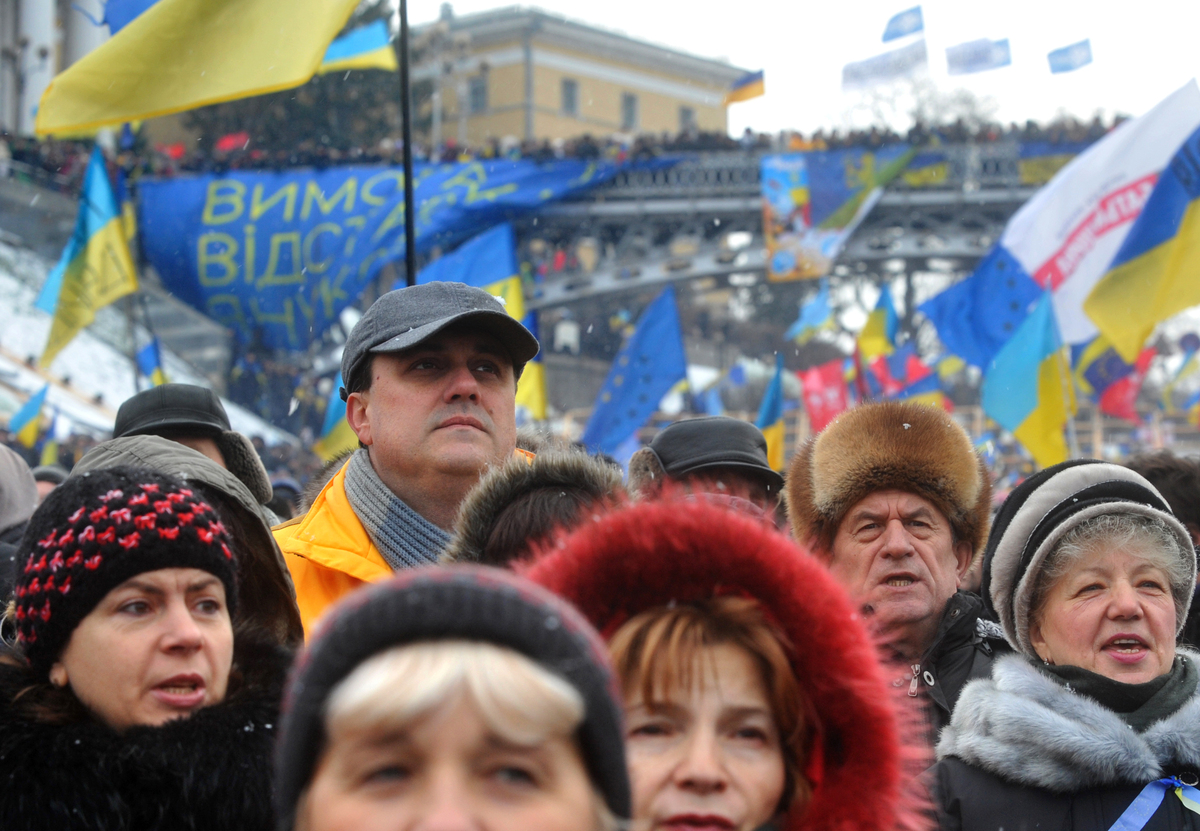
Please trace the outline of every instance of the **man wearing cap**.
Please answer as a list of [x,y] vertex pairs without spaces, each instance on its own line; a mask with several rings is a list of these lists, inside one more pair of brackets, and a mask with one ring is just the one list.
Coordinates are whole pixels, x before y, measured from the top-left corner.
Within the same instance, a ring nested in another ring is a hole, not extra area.
[[641,498],[652,496],[669,480],[694,491],[716,493],[744,506],[747,502],[767,513],[772,513],[781,493],[784,478],[768,464],[766,440],[760,430],[748,422],[728,417],[704,417],[675,422],[657,434],[648,447],[640,449],[631,457],[629,465],[629,489]]
[[961,690],[969,679],[989,676],[994,652],[1007,650],[999,626],[986,618],[981,598],[960,589],[966,574],[985,546],[990,517],[991,479],[968,434],[941,409],[909,402],[875,402],[847,411],[799,449],[788,472],[786,499],[794,537],[820,557],[856,601],[879,638],[909,669],[896,685],[907,685],[909,695],[925,697],[930,725],[939,730],[946,725]]
[[276,540],[286,555],[306,632],[329,604],[361,585],[388,577],[397,569],[433,563],[447,543],[461,502],[486,469],[512,456],[516,452],[515,399],[516,383],[526,363],[538,353],[538,341],[487,292],[458,283],[437,282],[396,290],[383,295],[370,307],[349,335],[341,360],[347,420],[361,446],[316,497],[307,513],[275,529]]

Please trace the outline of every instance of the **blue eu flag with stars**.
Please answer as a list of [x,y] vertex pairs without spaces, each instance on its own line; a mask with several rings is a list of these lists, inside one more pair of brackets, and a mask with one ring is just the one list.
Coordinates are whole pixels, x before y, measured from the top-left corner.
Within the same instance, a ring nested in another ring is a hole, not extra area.
[[673,287],[667,287],[644,311],[634,331],[614,361],[581,439],[591,452],[612,453],[642,426],[655,411],[661,399],[680,380],[686,378],[686,357]]

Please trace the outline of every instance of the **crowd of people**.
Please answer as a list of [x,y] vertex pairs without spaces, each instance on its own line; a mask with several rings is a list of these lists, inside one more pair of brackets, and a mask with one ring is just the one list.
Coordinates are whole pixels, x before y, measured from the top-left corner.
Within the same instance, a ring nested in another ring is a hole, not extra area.
[[330,829],[420,828],[567,831],[762,831],[1081,829],[1200,828],[1200,674],[1197,670],[1196,542],[1200,537],[1200,463],[1163,453],[1128,464],[1072,460],[1027,477],[992,516],[992,479],[967,432],[941,409],[908,402],[870,402],[849,410],[798,449],[784,476],[768,463],[766,438],[752,424],[718,416],[672,423],[631,459],[627,479],[610,459],[516,433],[515,384],[540,345],[490,294],[458,283],[430,283],[381,295],[349,334],[341,362],[347,422],[361,445],[314,476],[283,523],[270,506],[277,496],[252,440],[230,429],[219,399],[208,389],[167,383],[122,403],[112,438],[89,449],[64,479],[41,486],[16,453],[0,447],[0,585],[7,600],[0,657],[0,821],[7,827]]
[[[747,130],[736,139],[723,132],[694,130],[660,134],[614,134],[598,137],[586,134],[570,139],[538,140],[493,137],[479,144],[463,145],[450,138],[435,148],[418,141],[414,146],[414,158],[419,162],[431,160],[446,163],[495,159],[528,159],[541,163],[562,159],[605,159],[620,162],[680,153],[748,151],[800,151],[877,148],[901,142],[924,146],[932,142],[948,143],[1037,142],[1078,145],[1093,142],[1125,119],[1118,115],[1107,125],[1098,115],[1088,122],[1066,115],[1044,125],[1030,120],[1025,125],[988,123],[973,128],[962,117],[944,124],[926,125],[919,121],[903,135],[888,127],[850,130],[819,129],[808,135],[789,129],[774,135]],[[219,148],[184,142],[144,146],[127,140],[131,147],[122,148],[118,164],[139,174],[160,176],[233,170],[281,170],[302,167],[322,168],[350,164],[402,164],[402,142],[387,137],[373,146],[338,147],[305,138],[293,148],[273,150],[257,146],[248,133],[243,140],[221,143]],[[0,134],[0,171],[8,176],[8,159],[46,176],[50,185],[74,192],[80,186],[91,148],[91,141],[45,140],[4,134]]]

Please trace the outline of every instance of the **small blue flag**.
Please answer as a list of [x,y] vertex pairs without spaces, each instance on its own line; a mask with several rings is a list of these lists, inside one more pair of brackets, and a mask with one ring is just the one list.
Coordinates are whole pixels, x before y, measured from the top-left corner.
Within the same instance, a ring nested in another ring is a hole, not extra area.
[[1054,74],[1069,72],[1090,64],[1093,60],[1089,38],[1069,46],[1054,50],[1048,54],[1050,70]]
[[590,451],[612,453],[642,426],[655,411],[661,399],[679,381],[687,378],[686,356],[673,287],[669,286],[644,311],[635,330],[614,361],[581,439]]
[[953,75],[971,74],[1011,65],[1011,53],[1008,39],[994,41],[985,38],[946,48],[948,74]]
[[906,36],[923,30],[923,15],[920,5],[894,15],[888,22],[881,41],[886,42]]
[[104,15],[103,22],[108,24],[111,36],[115,34],[135,18],[144,12],[151,6],[155,4],[156,0],[106,0],[104,7]]
[[784,339],[790,341],[799,338],[807,338],[831,322],[832,316],[832,310],[829,303],[829,291],[828,280],[823,277],[817,294],[803,306],[799,317],[784,334]]

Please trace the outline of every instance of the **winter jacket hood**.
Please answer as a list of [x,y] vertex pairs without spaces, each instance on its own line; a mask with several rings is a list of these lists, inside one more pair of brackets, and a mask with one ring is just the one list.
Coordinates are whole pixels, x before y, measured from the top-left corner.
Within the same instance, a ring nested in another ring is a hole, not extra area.
[[242,547],[239,575],[242,614],[252,616],[256,624],[274,633],[281,643],[299,644],[302,640],[301,622],[296,607],[295,594],[282,553],[269,532],[276,519],[237,477],[199,452],[176,442],[156,436],[126,436],[101,443],[88,452],[75,466],[70,475],[77,476],[87,471],[123,465],[145,468],[181,477],[223,497],[222,505],[236,518]]
[[36,482],[28,465],[16,452],[6,446],[0,445],[0,533],[16,526],[23,526],[29,519],[38,505],[38,498]]
[[596,522],[588,522],[566,538],[544,548],[524,570],[527,576],[574,602],[606,638],[638,612],[679,601],[698,600],[726,594],[755,598],[790,640],[794,673],[809,700],[809,714],[818,734],[802,767],[814,790],[805,809],[788,813],[778,826],[783,831],[845,831],[920,826],[906,786],[913,772],[911,763],[921,755],[916,742],[909,742],[904,709],[879,662],[877,650],[849,599],[821,564],[767,524],[700,500],[670,499],[640,503],[614,511]]
[[[974,680],[963,690],[948,729],[944,730],[937,747],[938,759],[954,757],[1012,782],[1065,794],[1089,789],[1134,784],[1138,786],[1176,772],[1175,767],[1200,770],[1200,690],[1173,714],[1137,734],[1116,713],[1088,697],[1072,692],[1016,654],[996,660],[991,679]],[[1192,663],[1200,659],[1200,654],[1180,648],[1176,653]]]

